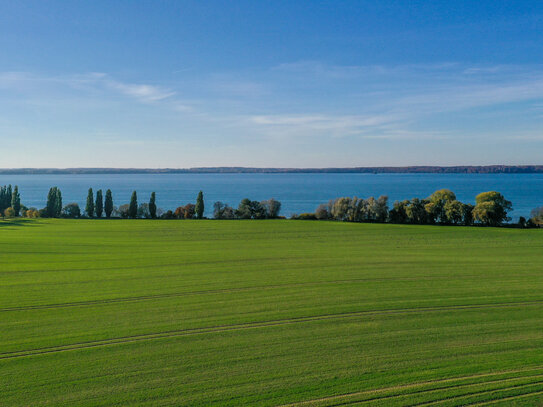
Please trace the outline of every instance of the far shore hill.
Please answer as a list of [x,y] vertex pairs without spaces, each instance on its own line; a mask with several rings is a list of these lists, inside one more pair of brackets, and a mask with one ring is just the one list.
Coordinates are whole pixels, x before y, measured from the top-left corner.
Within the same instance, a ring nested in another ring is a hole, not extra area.
[[433,166],[373,167],[325,168],[269,168],[247,167],[217,167],[171,168],[156,169],[150,168],[10,168],[0,169],[0,175],[22,175],[45,174],[202,174],[227,173],[231,174],[242,173],[359,173],[373,174],[394,173],[434,173],[449,174],[453,173],[462,174],[514,174],[543,173],[543,165],[489,165],[487,166]]

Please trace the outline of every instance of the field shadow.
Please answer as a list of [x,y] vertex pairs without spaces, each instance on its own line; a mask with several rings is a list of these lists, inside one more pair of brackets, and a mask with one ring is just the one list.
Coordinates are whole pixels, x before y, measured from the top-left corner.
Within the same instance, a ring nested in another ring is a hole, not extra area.
[[2,219],[4,220],[0,220],[0,228],[5,227],[34,227],[39,226],[41,225],[37,222],[33,220],[29,219]]

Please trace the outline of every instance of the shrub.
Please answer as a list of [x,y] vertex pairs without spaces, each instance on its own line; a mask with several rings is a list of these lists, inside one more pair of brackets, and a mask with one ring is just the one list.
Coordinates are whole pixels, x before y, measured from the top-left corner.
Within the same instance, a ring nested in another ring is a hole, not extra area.
[[164,219],[175,219],[176,217],[174,213],[170,210],[169,210],[162,214],[161,218]]
[[191,203],[190,203],[184,206],[184,215],[185,219],[193,219],[195,215],[195,205]]
[[130,205],[128,204],[124,204],[120,206],[119,206],[118,210],[120,218],[126,219],[129,217],[129,213]]
[[214,212],[213,214],[215,219],[234,219],[235,217],[235,213],[233,209],[234,208],[232,208],[226,204],[219,201],[218,201],[214,203]]
[[531,216],[530,220],[536,225],[541,226],[543,225],[543,207],[539,207],[534,209],[531,211]]
[[302,214],[292,216],[291,219],[300,220],[317,220],[315,213],[300,213]]
[[28,218],[37,218],[39,217],[39,213],[37,209],[35,208],[28,208],[23,212],[23,216],[27,217]]
[[265,217],[271,219],[277,218],[279,214],[281,207],[281,202],[278,201],[272,198],[268,200],[260,202],[260,204],[264,210],[265,212]]
[[316,219],[321,220],[326,220],[331,218],[331,215],[328,209],[328,205],[324,204],[320,204],[315,211],[315,215]]
[[63,209],[62,216],[66,218],[77,218],[81,216],[80,206],[76,203],[71,203],[66,205]]
[[267,214],[265,207],[261,203],[257,201],[252,201],[245,197],[240,203],[235,213],[238,218],[243,219],[265,219]]
[[178,207],[177,207],[174,213],[174,217],[178,219],[184,219],[184,207],[182,206]]
[[16,212],[15,211],[12,207],[9,207],[4,210],[4,217],[8,218],[12,218],[16,216]]
[[143,203],[139,205],[137,213],[137,217],[140,218],[147,218],[145,219],[151,218],[151,214],[148,203]]

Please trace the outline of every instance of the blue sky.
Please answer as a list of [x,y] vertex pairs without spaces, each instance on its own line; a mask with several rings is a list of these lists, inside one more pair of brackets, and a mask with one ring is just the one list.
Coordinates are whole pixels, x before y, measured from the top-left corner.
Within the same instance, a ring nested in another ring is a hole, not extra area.
[[3,149],[0,167],[131,167],[181,168],[199,166],[316,167],[344,166],[507,164],[543,164],[543,2],[533,1],[182,1],[0,1],[0,139]]

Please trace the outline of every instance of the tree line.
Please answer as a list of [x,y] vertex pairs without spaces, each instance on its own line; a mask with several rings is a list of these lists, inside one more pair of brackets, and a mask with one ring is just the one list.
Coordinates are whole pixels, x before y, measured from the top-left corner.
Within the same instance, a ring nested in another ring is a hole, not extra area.
[[[376,199],[372,197],[365,199],[345,197],[337,198],[319,206],[314,213],[306,213],[296,216],[297,219],[333,220],[355,222],[383,222],[402,224],[427,224],[460,225],[470,226],[476,224],[488,226],[499,226],[511,220],[506,214],[512,209],[512,203],[504,198],[502,194],[495,191],[483,192],[476,196],[475,205],[458,201],[454,192],[447,189],[442,189],[435,192],[425,199],[415,198],[409,200],[395,201],[390,210],[388,206],[388,197],[382,196]],[[540,219],[535,215],[533,219],[527,220],[521,217],[518,223],[525,227],[539,225]]]
[[[314,220],[329,220],[353,222],[367,222],[413,224],[471,225],[500,226],[509,221],[508,213],[512,208],[512,204],[501,193],[494,191],[484,192],[476,196],[475,205],[458,201],[454,192],[447,189],[440,189],[424,199],[414,198],[409,200],[397,201],[389,209],[388,196],[363,198],[353,197],[341,197],[319,205],[313,213],[303,213],[299,215],[292,215],[291,219]],[[18,186],[7,185],[0,188],[0,212],[4,217],[53,218],[109,218],[113,217],[128,219],[144,218],[153,219],[203,219],[205,210],[204,196],[202,190],[198,193],[195,203],[188,203],[173,210],[164,211],[156,206],[156,193],[152,192],[147,202],[138,203],[137,191],[133,191],[129,203],[118,206],[114,206],[112,190],[107,189],[104,195],[101,189],[95,192],[89,187],[84,212],[77,203],[69,203],[63,207],[62,194],[58,187],[53,187],[49,190],[45,207],[41,209],[29,208],[22,205]],[[236,209],[220,201],[213,203],[213,219],[272,219],[280,217],[281,203],[273,198],[265,201],[254,201],[246,198],[241,201]],[[543,226],[543,207],[533,209],[530,219],[520,217],[518,225],[522,227],[530,227]]]

